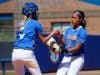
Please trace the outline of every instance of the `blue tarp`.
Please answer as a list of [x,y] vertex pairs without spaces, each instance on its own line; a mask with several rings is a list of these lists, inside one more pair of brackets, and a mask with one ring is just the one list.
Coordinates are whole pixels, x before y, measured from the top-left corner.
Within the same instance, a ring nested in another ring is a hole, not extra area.
[[100,0],[78,0],[84,2],[91,4],[98,6],[100,6]]
[[[86,44],[84,46],[86,51],[85,54],[85,63],[83,69],[87,70],[92,69],[100,69],[100,36],[89,35],[87,38]],[[63,56],[62,55],[58,63],[54,64],[50,61],[49,55],[49,51],[47,46],[41,43],[39,39],[37,42],[38,44],[37,45],[37,49],[35,50],[35,54],[39,64],[42,72],[47,72],[56,71],[61,60]],[[0,52],[1,50],[0,54],[0,58],[4,59],[7,58],[11,58],[11,54],[13,46],[13,43],[4,42],[0,42]]]
[[8,1],[10,0],[0,0],[0,3],[3,3]]

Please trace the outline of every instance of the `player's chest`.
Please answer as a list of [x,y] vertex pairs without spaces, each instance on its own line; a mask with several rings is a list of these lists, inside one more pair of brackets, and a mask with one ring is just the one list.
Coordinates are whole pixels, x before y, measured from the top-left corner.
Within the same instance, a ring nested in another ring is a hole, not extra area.
[[71,31],[73,32],[68,32],[66,35],[66,40],[77,40],[79,36],[79,32],[75,31]]

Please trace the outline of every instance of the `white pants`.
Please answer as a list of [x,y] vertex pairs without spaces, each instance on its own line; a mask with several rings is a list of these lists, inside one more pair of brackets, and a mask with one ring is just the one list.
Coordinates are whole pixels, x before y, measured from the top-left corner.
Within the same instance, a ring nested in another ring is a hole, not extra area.
[[82,69],[84,62],[84,56],[83,55],[79,56],[71,56],[65,55],[62,60],[61,65],[60,63],[59,67],[57,71],[57,74],[55,75],[78,75],[79,71]]
[[25,71],[23,70],[25,70],[25,66],[26,66],[31,74],[32,75],[41,75],[40,67],[39,67],[35,56],[33,52],[34,51],[29,50],[19,49],[13,49],[12,56],[12,63],[15,71],[15,75],[25,75]]

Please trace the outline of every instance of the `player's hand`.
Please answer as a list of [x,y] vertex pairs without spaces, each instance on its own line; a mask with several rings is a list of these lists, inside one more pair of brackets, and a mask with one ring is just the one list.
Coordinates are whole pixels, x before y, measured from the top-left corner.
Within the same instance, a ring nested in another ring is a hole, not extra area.
[[62,32],[60,30],[56,30],[56,36],[60,39],[62,39]]
[[50,33],[53,35],[60,36],[61,34],[62,33],[58,30],[55,30]]
[[56,31],[53,31],[49,34],[52,36],[56,35]]
[[62,49],[61,52],[61,54],[68,53],[68,49]]
[[55,32],[57,36],[61,36],[61,34],[62,34],[60,30],[56,30]]

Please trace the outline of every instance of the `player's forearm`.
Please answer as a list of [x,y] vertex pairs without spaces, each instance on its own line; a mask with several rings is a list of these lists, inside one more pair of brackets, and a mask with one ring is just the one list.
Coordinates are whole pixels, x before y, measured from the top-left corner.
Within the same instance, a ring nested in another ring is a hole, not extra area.
[[50,34],[44,38],[43,43],[45,43],[45,45],[47,41],[52,37],[53,37],[53,34],[52,33]]
[[71,48],[68,49],[68,53],[75,53],[79,52],[80,48],[81,50],[82,45],[81,44],[77,44],[75,47]]
[[77,53],[79,50],[75,48],[71,48],[66,51],[69,53]]
[[41,34],[39,34],[39,37],[42,42],[43,43],[47,44],[46,43],[52,36],[53,38],[54,33],[52,31],[52,33],[45,37]]

